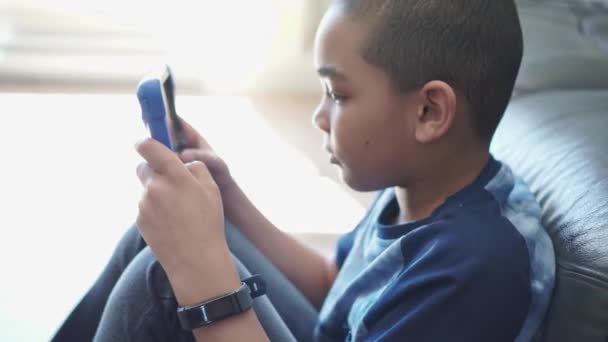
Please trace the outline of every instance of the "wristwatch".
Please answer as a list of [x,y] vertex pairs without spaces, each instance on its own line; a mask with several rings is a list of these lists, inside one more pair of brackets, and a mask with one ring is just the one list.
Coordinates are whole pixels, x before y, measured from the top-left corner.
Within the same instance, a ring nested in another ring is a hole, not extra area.
[[242,285],[237,289],[201,303],[190,306],[182,306],[178,307],[177,313],[182,329],[189,331],[195,329],[200,328],[249,310],[252,306],[254,298],[264,295],[266,292],[266,284],[260,275],[255,275],[241,281]]

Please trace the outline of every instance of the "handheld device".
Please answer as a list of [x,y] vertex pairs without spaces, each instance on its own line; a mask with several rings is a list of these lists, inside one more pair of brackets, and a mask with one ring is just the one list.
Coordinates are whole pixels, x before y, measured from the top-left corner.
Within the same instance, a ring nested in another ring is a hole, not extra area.
[[186,144],[181,121],[176,111],[175,104],[175,88],[173,78],[169,66],[165,66],[159,71],[150,73],[140,81],[137,90],[137,95],[142,111],[142,118],[145,124],[149,129],[151,137],[162,143],[170,149],[176,152],[180,152],[186,148]]

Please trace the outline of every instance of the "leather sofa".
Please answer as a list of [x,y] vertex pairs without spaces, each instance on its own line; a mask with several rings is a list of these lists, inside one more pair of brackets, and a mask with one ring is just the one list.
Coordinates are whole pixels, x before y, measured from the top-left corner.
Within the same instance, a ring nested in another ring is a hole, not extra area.
[[608,341],[608,90],[588,91],[552,91],[518,99],[512,103],[495,137],[492,148],[494,155],[511,166],[518,175],[522,176],[534,192],[542,207],[544,224],[553,241],[556,255],[556,279],[553,299],[546,321],[544,341],[594,341],[603,342]]
[[[519,0],[527,51],[518,83],[519,93],[512,101],[496,134],[491,150],[497,158],[506,162],[527,182],[541,204],[544,224],[553,241],[556,255],[556,280],[552,302],[546,318],[541,340],[553,342],[572,341],[608,341],[608,52],[600,47],[602,40],[608,38],[608,33],[602,30],[601,21],[605,14],[587,11],[581,20],[580,12],[570,7],[549,8],[547,12],[540,11],[541,2],[529,0],[527,4]],[[600,18],[593,32],[584,26],[586,18]],[[576,26],[572,19],[578,15]]]
[[608,89],[608,10],[597,9],[593,6],[587,5],[587,0],[519,0],[517,3],[524,36],[524,56],[519,76],[516,85],[516,95],[525,94],[552,89]]

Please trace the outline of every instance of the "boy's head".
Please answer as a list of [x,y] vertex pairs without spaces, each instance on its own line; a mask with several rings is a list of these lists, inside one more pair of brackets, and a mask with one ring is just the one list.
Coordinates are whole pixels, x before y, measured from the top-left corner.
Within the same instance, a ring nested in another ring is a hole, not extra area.
[[406,186],[450,154],[472,152],[475,148],[486,149],[510,99],[522,57],[522,34],[514,0],[335,0],[319,26],[315,48],[315,60],[326,94],[315,114],[314,120],[327,135],[327,146],[337,163],[341,165],[346,182],[357,190],[372,190],[395,185]]

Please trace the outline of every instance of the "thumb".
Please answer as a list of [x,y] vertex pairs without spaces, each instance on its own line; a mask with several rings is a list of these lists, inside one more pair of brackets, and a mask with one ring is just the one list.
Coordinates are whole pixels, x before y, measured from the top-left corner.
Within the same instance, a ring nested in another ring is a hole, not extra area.
[[188,148],[209,148],[207,141],[187,122],[183,118],[179,118],[182,129],[186,142]]

